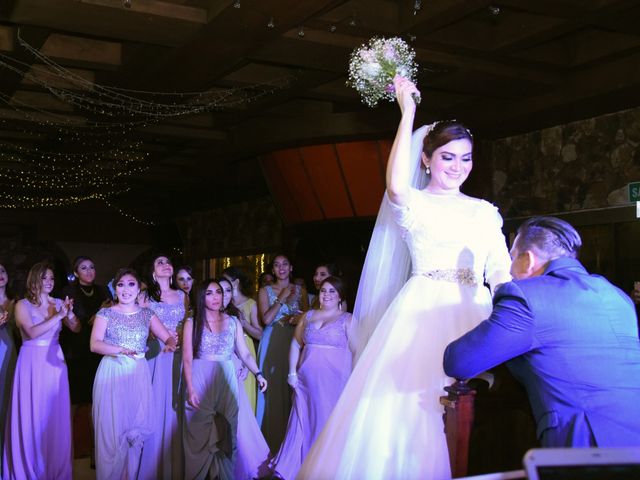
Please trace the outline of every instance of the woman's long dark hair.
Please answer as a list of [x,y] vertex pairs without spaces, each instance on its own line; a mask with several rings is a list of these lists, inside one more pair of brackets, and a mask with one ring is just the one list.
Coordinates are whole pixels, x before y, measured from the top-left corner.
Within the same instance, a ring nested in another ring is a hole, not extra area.
[[253,286],[251,281],[245,271],[237,267],[231,266],[226,268],[222,272],[223,276],[227,276],[233,280],[239,280],[239,289],[242,294],[247,297],[251,298],[254,294]]
[[222,291],[222,287],[219,282],[215,279],[210,278],[201,283],[198,287],[196,293],[196,301],[193,320],[192,342],[193,352],[193,358],[197,357],[202,337],[203,328],[206,321],[206,311],[205,300],[207,287],[211,284],[216,284]]
[[[236,317],[237,319],[241,320],[241,316],[245,316],[243,314],[234,303],[232,297],[228,305],[224,309],[224,313],[230,316]],[[220,278],[215,280],[220,286],[223,290],[224,295],[224,289],[222,286],[221,282],[225,282],[233,288],[233,286],[230,281],[225,278]]]
[[[152,257],[150,262],[147,268],[147,291],[149,298],[156,302],[161,302],[161,291],[159,283],[154,279],[155,262],[158,258],[163,257],[167,258],[173,266],[173,262],[170,256],[162,252],[156,254]],[[176,289],[173,283],[173,275],[170,282],[170,288],[174,290]]]
[[13,292],[12,285],[12,275],[7,268],[5,263],[2,262],[4,261],[0,261],[0,265],[4,268],[7,275],[7,284],[5,288],[5,295],[8,300],[14,300],[15,298],[15,293]]

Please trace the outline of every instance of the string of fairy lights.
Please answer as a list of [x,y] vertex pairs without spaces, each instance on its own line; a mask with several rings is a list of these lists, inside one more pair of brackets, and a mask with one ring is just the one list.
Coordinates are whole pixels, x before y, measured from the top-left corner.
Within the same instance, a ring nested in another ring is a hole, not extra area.
[[71,107],[69,114],[41,107],[25,98],[0,92],[0,104],[4,104],[13,114],[0,111],[0,124],[20,134],[22,142],[0,142],[0,209],[42,208],[71,205],[90,200],[99,200],[123,216],[142,224],[153,225],[154,221],[140,218],[116,206],[117,197],[131,190],[132,180],[152,167],[152,158],[142,142],[133,140],[137,131],[170,118],[242,107],[291,84],[296,78],[290,75],[270,82],[230,88],[216,88],[205,91],[187,92],[158,92],[127,89],[102,85],[87,79],[62,66],[25,41],[18,30],[18,45],[33,57],[34,63],[27,63],[0,52],[0,68],[13,72],[25,82],[41,88]]

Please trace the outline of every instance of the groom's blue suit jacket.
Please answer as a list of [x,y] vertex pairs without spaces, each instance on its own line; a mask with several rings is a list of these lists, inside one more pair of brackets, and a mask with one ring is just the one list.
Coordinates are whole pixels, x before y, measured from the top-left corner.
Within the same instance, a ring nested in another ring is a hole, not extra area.
[[543,446],[640,446],[640,344],[635,309],[629,297],[601,276],[589,275],[579,261],[569,258],[560,258],[550,262],[543,275],[504,284],[495,294],[492,316],[446,348],[444,359],[444,370],[449,376],[466,379],[504,362],[526,388],[537,425],[538,436]]

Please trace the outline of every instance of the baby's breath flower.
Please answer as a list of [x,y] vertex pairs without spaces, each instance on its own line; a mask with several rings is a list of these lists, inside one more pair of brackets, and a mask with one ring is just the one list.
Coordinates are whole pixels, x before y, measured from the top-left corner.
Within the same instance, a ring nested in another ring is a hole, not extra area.
[[395,101],[395,91],[393,85],[393,78],[398,74],[414,82],[417,72],[417,66],[414,60],[415,52],[399,37],[385,38],[374,37],[367,43],[352,52],[349,65],[349,78],[346,84],[353,87],[361,94],[362,101],[369,106],[376,106],[379,100],[384,99],[391,101]]

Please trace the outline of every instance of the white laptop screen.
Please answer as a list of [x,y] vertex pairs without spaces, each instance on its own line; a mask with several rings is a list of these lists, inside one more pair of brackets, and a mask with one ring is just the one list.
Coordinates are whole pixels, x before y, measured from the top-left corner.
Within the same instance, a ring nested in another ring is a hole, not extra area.
[[571,479],[590,480],[635,480],[640,479],[640,448],[547,448],[529,450],[523,458],[523,462],[527,476],[531,480],[567,480]]

